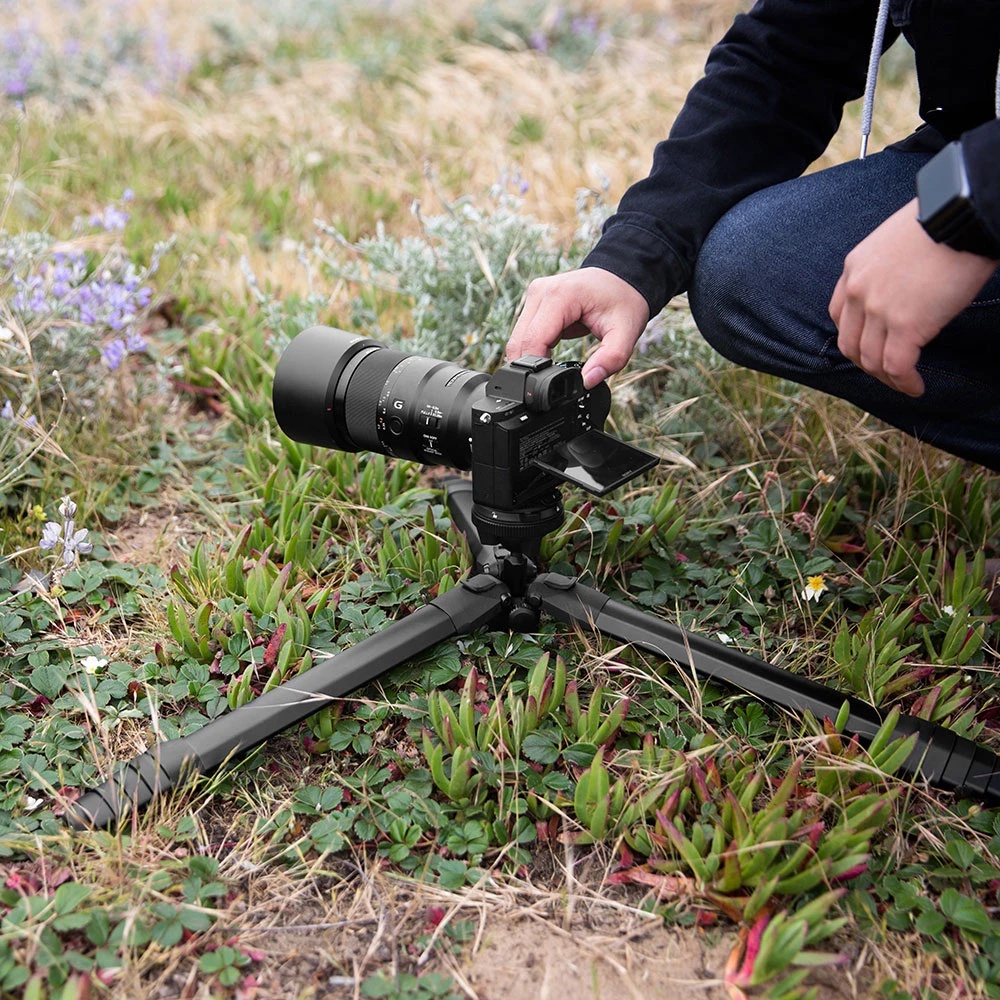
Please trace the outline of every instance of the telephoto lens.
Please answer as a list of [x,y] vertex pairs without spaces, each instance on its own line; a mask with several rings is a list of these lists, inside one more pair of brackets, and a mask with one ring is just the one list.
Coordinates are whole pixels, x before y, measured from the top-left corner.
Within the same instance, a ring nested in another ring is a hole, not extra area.
[[331,327],[317,326],[302,331],[289,343],[277,365],[272,390],[273,408],[280,428],[293,440],[345,451],[371,451],[427,464],[469,470],[471,463],[471,404],[485,396],[489,376],[447,362],[394,350],[371,339]]

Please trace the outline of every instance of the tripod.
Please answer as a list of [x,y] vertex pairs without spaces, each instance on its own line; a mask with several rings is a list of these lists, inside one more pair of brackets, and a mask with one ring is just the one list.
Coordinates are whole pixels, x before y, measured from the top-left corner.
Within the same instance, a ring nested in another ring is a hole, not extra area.
[[[522,632],[535,630],[543,612],[561,622],[610,637],[747,692],[765,702],[799,713],[808,711],[818,719],[838,717],[846,701],[849,708],[845,731],[865,741],[875,736],[884,720],[873,706],[657,618],[611,598],[562,574],[537,572],[541,539],[563,521],[562,501],[557,489],[540,492],[536,503],[515,513],[474,504],[471,480],[450,475],[443,480],[450,513],[467,540],[473,557],[473,570],[460,584],[355,646],[320,661],[309,670],[187,736],[164,742],[118,767],[114,776],[67,807],[67,821],[76,829],[107,827],[124,821],[158,795],[197,774],[207,774],[253,750],[274,735],[320,710],[329,700],[342,697],[438,643],[487,627]],[[900,771],[940,788],[984,800],[988,805],[1000,805],[1000,757],[936,723],[901,715],[894,734],[901,736],[916,734],[915,745]]]

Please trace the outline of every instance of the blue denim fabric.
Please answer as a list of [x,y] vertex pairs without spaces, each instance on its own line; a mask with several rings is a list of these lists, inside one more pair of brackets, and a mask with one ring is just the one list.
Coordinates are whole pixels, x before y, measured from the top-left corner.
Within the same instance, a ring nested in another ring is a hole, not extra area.
[[917,399],[898,392],[860,370],[837,350],[837,333],[827,309],[847,253],[885,219],[913,197],[916,173],[930,155],[890,149],[759,191],[736,205],[712,229],[698,257],[689,297],[696,324],[709,343],[723,355],[743,366],[781,376],[846,399],[890,424],[951,453],[1000,471],[1000,271],[996,272],[972,304],[924,349],[918,366],[927,390]]

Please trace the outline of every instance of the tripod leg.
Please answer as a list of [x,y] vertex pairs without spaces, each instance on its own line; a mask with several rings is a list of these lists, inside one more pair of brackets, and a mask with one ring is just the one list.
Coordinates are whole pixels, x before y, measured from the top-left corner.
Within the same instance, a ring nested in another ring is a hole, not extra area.
[[106,827],[123,820],[186,777],[213,772],[227,760],[238,758],[277,733],[319,711],[328,700],[341,697],[440,642],[493,623],[507,613],[503,605],[509,589],[493,578],[480,575],[465,581],[408,616],[350,648],[318,662],[311,669],[245,705],[213,721],[194,734],[162,743],[121,766],[113,778],[86,792],[66,809],[68,822],[76,829]]
[[[559,620],[619,639],[680,665],[689,665],[696,674],[731,684],[767,702],[795,712],[810,711],[816,718],[836,718],[846,701],[850,710],[846,731],[868,741],[878,732],[884,720],[874,707],[854,696],[846,695],[694,633],[688,633],[662,619],[616,601],[563,575],[545,574],[538,577],[529,590],[540,599],[542,609]],[[946,790],[981,798],[992,804],[1000,804],[1000,757],[941,726],[909,716],[901,716],[895,730],[897,735],[917,734],[916,746],[901,769]]]

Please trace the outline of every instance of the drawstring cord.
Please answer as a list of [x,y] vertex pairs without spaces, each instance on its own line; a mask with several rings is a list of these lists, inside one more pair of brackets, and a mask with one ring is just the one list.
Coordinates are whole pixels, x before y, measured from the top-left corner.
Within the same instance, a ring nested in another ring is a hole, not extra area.
[[995,99],[995,117],[1000,119],[1000,58],[998,58],[998,62],[996,78]]
[[[880,0],[866,80],[862,114],[860,159],[865,158],[872,124],[874,101],[879,62],[881,58],[889,12],[889,0]],[[1000,69],[998,69],[997,98],[998,109],[1000,107]]]

